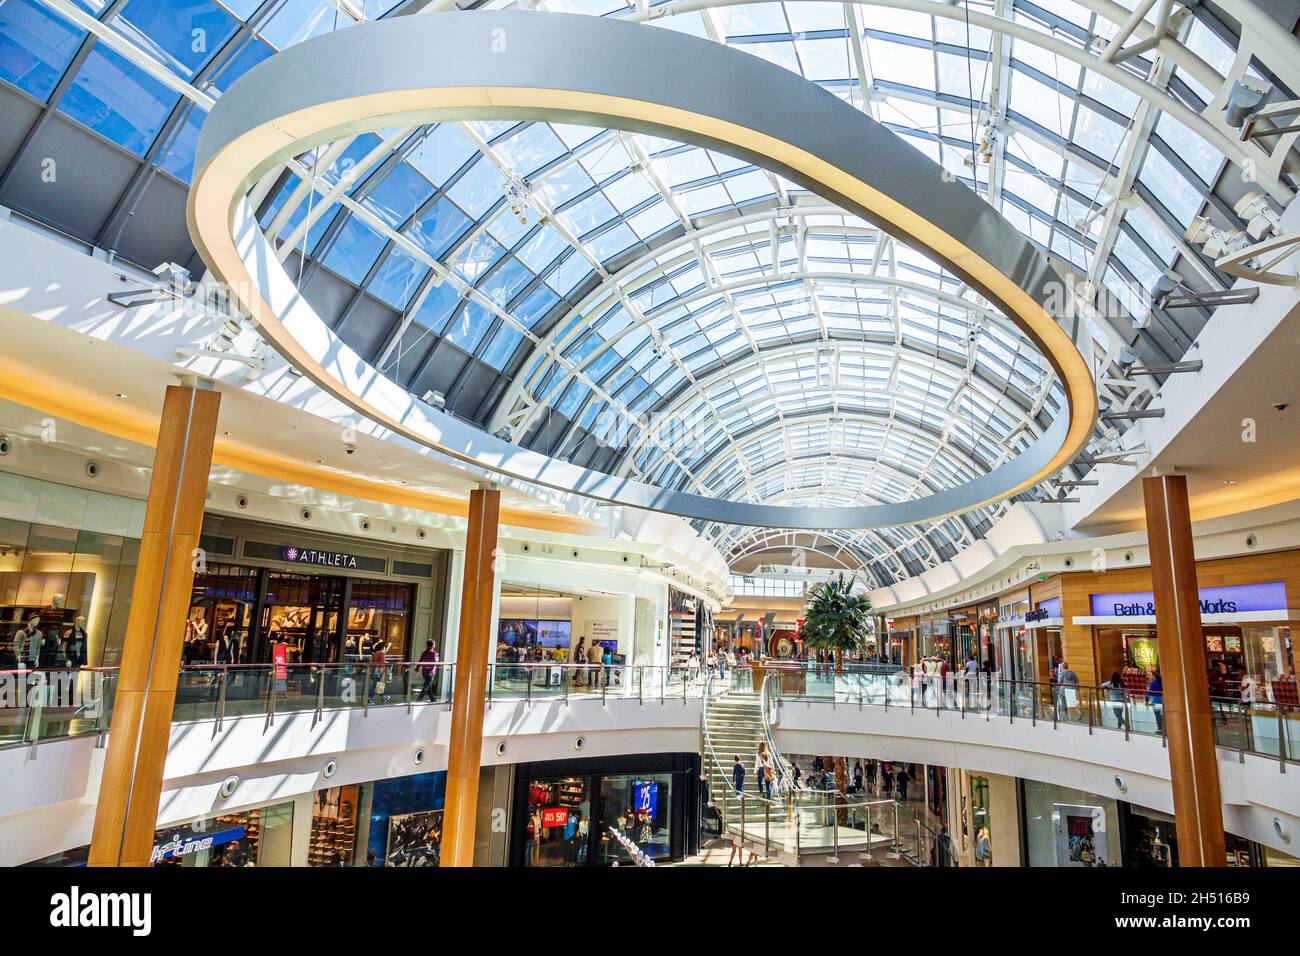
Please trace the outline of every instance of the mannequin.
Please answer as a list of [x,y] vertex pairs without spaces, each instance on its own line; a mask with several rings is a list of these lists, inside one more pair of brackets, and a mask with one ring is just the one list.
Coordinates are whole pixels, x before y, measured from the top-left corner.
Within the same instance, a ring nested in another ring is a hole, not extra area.
[[214,652],[214,662],[218,664],[231,664],[237,662],[239,651],[238,641],[230,636],[229,631],[225,630],[216,641]]
[[62,656],[63,644],[61,637],[59,622],[55,621],[45,631],[40,642],[39,659],[40,668],[53,669],[63,666]]
[[65,595],[58,593],[52,596],[50,605],[41,614],[43,620],[50,626],[56,629],[64,622],[65,616]]
[[32,615],[29,619],[25,628],[19,631],[15,638],[15,652],[21,663],[33,669],[38,666],[43,638],[43,633],[40,628],[41,618],[37,615]]
[[86,630],[86,618],[82,616],[77,616],[67,639],[65,651],[66,663],[69,668],[80,668],[86,665],[88,650],[88,636]]

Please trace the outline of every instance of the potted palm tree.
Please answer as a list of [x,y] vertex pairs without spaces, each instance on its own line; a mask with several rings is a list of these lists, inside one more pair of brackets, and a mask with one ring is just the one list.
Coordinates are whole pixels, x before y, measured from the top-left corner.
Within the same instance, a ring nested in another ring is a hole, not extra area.
[[[842,674],[844,655],[864,653],[872,631],[871,618],[872,604],[866,594],[854,593],[855,578],[847,578],[842,574],[810,587],[807,597],[802,634],[805,645],[811,648],[833,653],[835,674]],[[834,758],[834,778],[837,791],[842,794],[847,792],[848,781],[847,762],[843,755]],[[842,823],[847,811],[839,811]]]

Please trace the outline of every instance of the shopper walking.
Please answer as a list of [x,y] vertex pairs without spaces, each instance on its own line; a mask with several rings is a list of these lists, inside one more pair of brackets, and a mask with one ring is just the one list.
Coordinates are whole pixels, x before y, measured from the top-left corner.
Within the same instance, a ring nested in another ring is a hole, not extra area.
[[431,702],[435,700],[436,695],[437,667],[439,659],[433,640],[427,640],[425,649],[419,659],[418,668],[423,679],[423,685],[419,699]]
[[1122,730],[1127,728],[1127,717],[1125,711],[1125,690],[1119,672],[1115,670],[1107,682],[1102,685],[1103,692],[1117,723],[1117,728]]
[[739,794],[743,796],[745,781],[745,769],[739,757],[738,755],[733,758],[732,779],[733,789]]
[[881,780],[881,790],[882,796],[892,796],[894,788],[894,774],[891,765],[887,763],[882,767]]
[[603,663],[604,649],[600,643],[593,640],[588,651],[588,661],[590,665],[590,684],[593,689],[600,687],[603,669]]
[[898,799],[905,802],[908,798],[908,783],[910,779],[910,772],[905,764],[899,768],[895,777],[895,781],[898,794]]
[[760,743],[756,760],[756,776],[760,795],[770,799],[772,795],[772,781],[774,773],[774,767],[770,752],[767,750],[766,743]]
[[1157,726],[1157,732],[1163,734],[1164,730],[1163,699],[1163,689],[1159,669],[1153,672],[1152,678],[1148,685],[1145,701],[1152,710]]
[[1057,684],[1060,700],[1058,711],[1064,711],[1064,720],[1074,720],[1077,716],[1077,699],[1079,679],[1077,673],[1070,669],[1068,663],[1062,661],[1058,675]]

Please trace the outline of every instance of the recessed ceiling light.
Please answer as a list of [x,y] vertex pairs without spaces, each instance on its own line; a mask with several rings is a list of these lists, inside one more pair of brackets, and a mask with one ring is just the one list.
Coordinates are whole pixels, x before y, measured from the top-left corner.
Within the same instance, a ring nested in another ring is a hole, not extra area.
[[1233,479],[1226,479],[1224,482],[1225,485],[1235,485],[1236,481]]
[[119,399],[125,399],[128,397],[126,393],[122,392],[116,392],[115,397]]

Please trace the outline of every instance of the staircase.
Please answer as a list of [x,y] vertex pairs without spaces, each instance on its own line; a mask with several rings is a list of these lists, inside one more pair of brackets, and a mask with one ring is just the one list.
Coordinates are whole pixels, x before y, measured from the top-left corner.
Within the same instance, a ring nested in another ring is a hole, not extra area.
[[721,696],[708,700],[704,716],[703,764],[707,773],[710,799],[723,815],[724,827],[739,826],[742,818],[741,800],[732,787],[732,769],[735,757],[739,757],[746,770],[745,786],[747,797],[742,815],[748,824],[763,820],[765,807],[757,798],[757,782],[754,766],[759,744],[765,740],[760,698],[756,694],[729,692]]
[[[871,861],[873,865],[930,866],[936,834],[901,804],[887,799],[855,800],[843,795],[789,789],[790,771],[773,738],[764,713],[767,702],[767,683],[762,694],[727,687],[710,673],[705,689],[701,729],[701,755],[710,801],[722,817],[723,830],[765,856],[794,865],[825,865],[853,859]],[[759,746],[765,742],[779,776],[772,801],[760,798],[754,766]],[[737,756],[746,769],[744,801],[732,786],[732,769]]]

